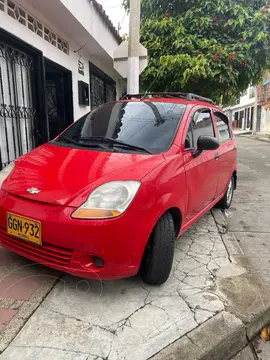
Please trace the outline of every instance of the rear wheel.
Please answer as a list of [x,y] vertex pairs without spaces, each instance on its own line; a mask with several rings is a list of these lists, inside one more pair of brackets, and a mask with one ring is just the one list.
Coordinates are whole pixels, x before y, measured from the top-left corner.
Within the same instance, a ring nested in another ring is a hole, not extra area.
[[224,196],[216,206],[217,207],[224,210],[227,209],[229,209],[232,203],[235,187],[235,180],[234,176],[232,176],[229,183],[226,193]]
[[174,252],[174,244],[176,236],[175,233],[174,222],[171,213],[165,213],[160,219],[156,225],[147,245],[142,261],[140,271],[141,276],[144,282],[151,285],[159,285],[164,284],[167,280],[170,274],[172,268]]

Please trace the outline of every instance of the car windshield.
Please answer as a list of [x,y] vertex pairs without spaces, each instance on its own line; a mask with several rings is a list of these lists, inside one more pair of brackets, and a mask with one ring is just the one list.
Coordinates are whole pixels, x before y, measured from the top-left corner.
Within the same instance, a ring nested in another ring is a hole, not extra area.
[[69,142],[70,146],[82,145],[85,148],[96,148],[101,144],[101,149],[104,149],[104,144],[107,145],[107,151],[111,148],[117,148],[118,151],[133,152],[143,151],[151,153],[159,153],[167,151],[171,145],[173,141],[180,122],[186,108],[184,104],[169,102],[156,102],[147,101],[143,102],[118,102],[106,104],[86,115],[76,122],[69,128],[58,138],[57,142]]

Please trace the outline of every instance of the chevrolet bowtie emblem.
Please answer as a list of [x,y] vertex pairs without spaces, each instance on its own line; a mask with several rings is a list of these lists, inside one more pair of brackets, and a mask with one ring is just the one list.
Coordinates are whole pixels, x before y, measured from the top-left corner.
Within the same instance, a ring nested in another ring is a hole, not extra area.
[[33,195],[34,195],[38,194],[42,191],[37,188],[30,188],[26,190],[28,191],[27,192]]

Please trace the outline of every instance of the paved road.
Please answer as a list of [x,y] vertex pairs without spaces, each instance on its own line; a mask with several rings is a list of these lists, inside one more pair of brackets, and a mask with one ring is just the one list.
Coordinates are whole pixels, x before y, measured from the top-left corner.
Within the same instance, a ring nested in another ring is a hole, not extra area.
[[[238,153],[239,175],[238,188],[235,194],[234,202],[229,212],[229,220],[228,218],[229,231],[234,232],[236,238],[239,242],[245,254],[249,259],[263,280],[270,285],[270,144],[253,139],[237,137],[238,147]],[[258,358],[263,360],[270,359],[270,343],[265,344],[257,343],[256,348],[258,352]]]
[[234,232],[235,235],[247,257],[248,257],[259,272],[264,281],[270,283],[270,182],[270,144],[256,140],[238,137],[238,173],[239,171],[238,187],[232,207],[230,210],[228,222],[230,231]]

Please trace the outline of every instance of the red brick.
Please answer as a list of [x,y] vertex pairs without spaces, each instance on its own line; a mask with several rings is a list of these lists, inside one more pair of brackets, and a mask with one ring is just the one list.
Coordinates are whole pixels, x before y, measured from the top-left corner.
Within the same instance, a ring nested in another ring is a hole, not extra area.
[[0,331],[11,321],[15,314],[16,314],[17,310],[4,309],[0,309]]
[[20,300],[28,300],[36,291],[44,281],[44,277],[37,275],[29,275],[16,273],[12,273],[0,279],[0,298],[4,298]]

